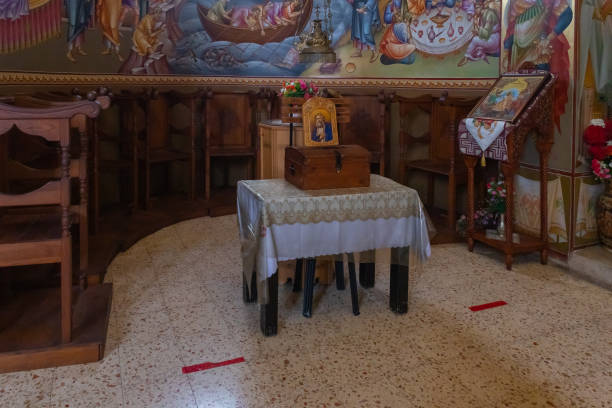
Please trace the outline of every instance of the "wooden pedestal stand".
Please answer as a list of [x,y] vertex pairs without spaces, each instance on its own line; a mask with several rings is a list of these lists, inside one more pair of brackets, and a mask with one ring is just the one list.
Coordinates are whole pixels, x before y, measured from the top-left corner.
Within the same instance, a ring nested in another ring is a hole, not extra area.
[[[551,76],[546,84],[527,106],[515,122],[506,124],[507,133],[506,140],[508,160],[501,163],[501,168],[506,185],[505,240],[497,240],[486,237],[485,231],[475,229],[474,222],[475,203],[474,176],[475,167],[480,158],[476,156],[464,155],[464,160],[468,170],[468,249],[472,252],[475,240],[484,243],[504,252],[506,268],[511,270],[514,254],[526,253],[540,251],[541,264],[546,264],[548,252],[547,231],[547,170],[549,153],[553,144],[554,130],[554,123],[552,113],[552,105],[554,96],[553,87],[555,78]],[[537,238],[519,233],[520,243],[513,243],[514,187],[514,178],[519,166],[519,162],[526,139],[528,135],[532,135],[535,139],[540,161],[540,236]]]

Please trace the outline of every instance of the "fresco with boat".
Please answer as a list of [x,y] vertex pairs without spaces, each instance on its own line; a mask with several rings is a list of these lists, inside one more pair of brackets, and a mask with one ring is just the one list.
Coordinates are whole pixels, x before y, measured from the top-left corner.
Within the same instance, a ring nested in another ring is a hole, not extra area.
[[[130,75],[184,75],[274,77],[419,78],[494,78],[499,75],[502,25],[501,4],[499,0],[0,0],[0,71],[83,73],[114,73]],[[312,20],[320,20],[329,45],[335,55],[335,62],[307,61],[299,59],[305,42],[314,25]]]

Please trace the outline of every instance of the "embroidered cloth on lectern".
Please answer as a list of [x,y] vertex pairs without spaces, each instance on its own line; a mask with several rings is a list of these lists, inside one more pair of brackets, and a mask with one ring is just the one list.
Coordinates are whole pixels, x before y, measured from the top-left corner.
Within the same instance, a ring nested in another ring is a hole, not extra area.
[[488,148],[497,138],[504,131],[506,122],[504,121],[487,120],[474,118],[465,118],[465,125],[468,131],[483,151],[486,151]]
[[[483,152],[479,145],[469,132],[465,124],[465,120],[461,120],[458,127],[458,138],[459,148],[462,154],[479,157],[483,155]],[[510,128],[505,126],[505,129],[484,152],[484,156],[489,159],[504,161],[508,161],[506,139]]]

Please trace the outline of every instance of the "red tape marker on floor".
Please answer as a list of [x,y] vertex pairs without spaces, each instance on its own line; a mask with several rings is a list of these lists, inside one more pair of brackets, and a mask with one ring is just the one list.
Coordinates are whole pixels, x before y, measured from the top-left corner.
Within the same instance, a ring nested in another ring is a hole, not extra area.
[[502,306],[508,304],[504,301],[495,301],[497,302],[493,302],[485,304],[473,306],[469,307],[470,310],[474,312],[492,308]]
[[182,368],[183,374],[187,374],[191,373],[210,369],[223,366],[245,362],[245,360],[242,356],[238,358],[215,363],[211,362],[207,362],[200,364],[190,366],[186,366]]

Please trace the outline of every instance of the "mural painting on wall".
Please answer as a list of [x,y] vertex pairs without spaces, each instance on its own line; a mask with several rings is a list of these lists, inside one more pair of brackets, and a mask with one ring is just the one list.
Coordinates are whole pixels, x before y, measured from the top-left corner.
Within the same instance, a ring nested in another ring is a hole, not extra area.
[[[537,173],[521,169],[522,175],[515,176],[515,192],[514,196],[515,224],[516,230],[534,236],[540,236],[540,184]],[[565,198],[569,192],[569,178],[555,175],[550,175],[548,183],[548,205],[547,209],[548,219],[548,234],[549,244],[555,249],[563,251],[567,250],[568,244],[568,228],[569,204],[570,200]]]
[[508,0],[504,11],[505,27],[505,34],[503,42],[504,53],[502,62],[504,71],[516,71],[526,63],[533,64],[536,68],[550,71],[558,77],[555,86],[554,116],[556,125],[560,131],[560,118],[565,112],[569,95],[570,73],[571,60],[569,52],[571,45],[564,33],[572,21],[573,13],[570,0]]
[[[0,71],[17,71],[87,73],[160,74],[222,76],[283,77],[304,76],[410,78],[494,78],[498,76],[501,44],[501,2],[497,0],[0,0]],[[303,63],[299,61],[300,42],[319,11],[337,57],[336,63]]]
[[604,185],[594,181],[592,177],[590,176],[576,179],[575,184],[575,206],[576,210],[575,227],[575,246],[586,245],[596,243],[599,241],[597,223],[596,219],[597,203],[604,190]]

